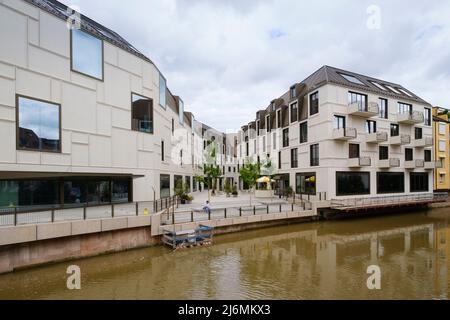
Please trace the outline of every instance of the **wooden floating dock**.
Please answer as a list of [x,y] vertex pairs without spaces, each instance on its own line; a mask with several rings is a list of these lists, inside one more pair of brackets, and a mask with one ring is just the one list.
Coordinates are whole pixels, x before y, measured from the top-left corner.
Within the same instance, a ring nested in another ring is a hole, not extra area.
[[175,250],[178,249],[189,248],[193,247],[202,246],[212,245],[213,241],[213,232],[214,228],[203,225],[200,225],[197,229],[193,230],[173,231],[175,230],[164,229],[163,233],[162,238],[163,243]]

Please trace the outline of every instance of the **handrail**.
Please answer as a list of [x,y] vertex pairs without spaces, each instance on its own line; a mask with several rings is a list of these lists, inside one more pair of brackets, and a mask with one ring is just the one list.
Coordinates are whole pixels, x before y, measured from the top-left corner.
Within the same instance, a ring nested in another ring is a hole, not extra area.
[[403,203],[407,202],[437,200],[435,201],[443,200],[448,198],[448,193],[428,193],[426,194],[409,195],[395,196],[367,197],[354,198],[344,199],[331,199],[331,207],[353,207],[374,205],[381,204],[388,204]]

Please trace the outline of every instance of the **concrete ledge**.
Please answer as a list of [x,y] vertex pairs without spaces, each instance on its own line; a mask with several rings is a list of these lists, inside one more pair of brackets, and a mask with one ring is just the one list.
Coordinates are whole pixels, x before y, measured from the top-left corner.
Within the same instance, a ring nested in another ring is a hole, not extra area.
[[101,232],[101,220],[85,220],[81,221],[78,221],[72,222],[72,235],[78,235],[94,233]]
[[151,224],[151,217],[149,216],[137,216],[135,217],[128,217],[127,220],[127,227],[129,228],[133,228],[146,226],[150,226]]
[[0,228],[0,246],[19,243],[23,243],[28,242],[35,241],[37,237],[37,231],[35,225],[29,225],[31,226],[26,226],[4,227]]
[[37,239],[35,240],[43,240],[57,238],[66,237],[71,235],[71,222],[64,222],[60,223],[56,223],[39,225],[36,226],[37,230]]
[[128,219],[126,218],[109,218],[111,219],[107,219],[101,220],[101,230],[102,232],[122,229],[126,229],[127,227]]
[[247,222],[247,223],[251,223],[260,222],[262,220],[262,216],[260,215],[256,215],[254,216],[249,216]]
[[216,221],[216,227],[227,226],[231,225],[233,224],[233,220],[232,218],[228,218],[226,219],[221,219]]

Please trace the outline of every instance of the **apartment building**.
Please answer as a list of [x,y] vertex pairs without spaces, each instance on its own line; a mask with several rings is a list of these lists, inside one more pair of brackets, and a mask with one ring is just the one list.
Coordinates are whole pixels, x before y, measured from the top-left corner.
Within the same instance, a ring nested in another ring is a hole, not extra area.
[[430,193],[433,189],[433,171],[436,167],[433,151],[432,106],[412,92],[400,85],[328,66],[324,66],[301,82],[294,85],[280,97],[270,102],[269,106],[257,112],[255,120],[243,126],[238,135],[238,159],[240,164],[246,161],[261,161],[268,158],[275,164],[278,170],[275,176],[278,191],[289,186],[297,193],[323,197],[329,199],[344,199],[362,196],[366,197],[395,196],[413,194]]
[[[154,63],[115,32],[82,15],[74,12],[56,0],[0,0],[0,137],[0,207],[51,207],[90,205],[120,202],[147,201],[171,196],[178,180],[184,180],[193,192],[201,187],[193,178],[202,170],[204,144],[211,129],[195,119],[192,113],[186,112],[182,98],[171,93],[167,86],[167,80]],[[228,141],[225,134],[214,131],[221,146]],[[236,146],[232,143],[228,148],[232,150]]]
[[434,107],[433,110],[433,135],[435,143],[434,154],[436,160],[437,158],[439,166],[435,171],[434,184],[434,191],[444,191],[448,192],[450,189],[450,160],[449,162],[450,150],[449,140],[450,134],[450,129],[449,112],[446,108]]

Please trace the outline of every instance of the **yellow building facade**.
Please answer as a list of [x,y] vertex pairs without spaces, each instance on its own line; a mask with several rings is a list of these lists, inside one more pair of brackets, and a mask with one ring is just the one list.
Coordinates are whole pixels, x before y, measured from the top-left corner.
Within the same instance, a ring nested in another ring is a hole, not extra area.
[[438,107],[433,107],[433,128],[434,150],[434,154],[436,161],[440,161],[442,165],[437,167],[435,171],[434,188],[435,191],[450,191],[450,161],[449,157],[450,153],[450,144],[449,140],[450,134],[450,123],[449,119],[450,115],[450,111],[446,109]]

